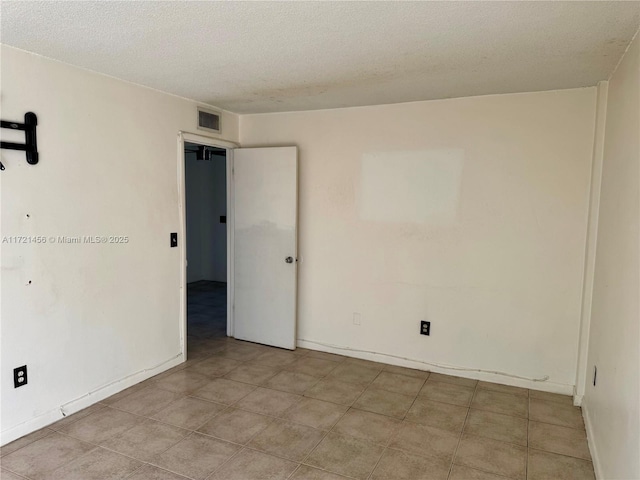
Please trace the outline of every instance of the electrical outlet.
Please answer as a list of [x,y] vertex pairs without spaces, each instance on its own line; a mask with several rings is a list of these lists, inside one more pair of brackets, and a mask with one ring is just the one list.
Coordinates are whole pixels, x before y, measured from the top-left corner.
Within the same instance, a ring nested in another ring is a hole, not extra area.
[[27,367],[25,364],[24,366],[18,367],[14,369],[14,388],[17,388],[27,384]]
[[429,336],[430,334],[430,322],[428,321],[421,321],[420,334],[423,335]]
[[594,366],[593,381],[593,386],[596,386],[597,378],[597,366]]
[[353,315],[353,324],[358,326],[361,325],[361,314],[356,312],[354,312]]

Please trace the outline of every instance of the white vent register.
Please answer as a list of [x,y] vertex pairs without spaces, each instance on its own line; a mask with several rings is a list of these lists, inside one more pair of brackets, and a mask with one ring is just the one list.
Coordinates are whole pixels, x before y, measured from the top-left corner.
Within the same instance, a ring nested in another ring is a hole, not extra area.
[[197,107],[198,121],[198,129],[212,132],[216,133],[220,133],[221,129],[220,118],[220,112],[213,110]]

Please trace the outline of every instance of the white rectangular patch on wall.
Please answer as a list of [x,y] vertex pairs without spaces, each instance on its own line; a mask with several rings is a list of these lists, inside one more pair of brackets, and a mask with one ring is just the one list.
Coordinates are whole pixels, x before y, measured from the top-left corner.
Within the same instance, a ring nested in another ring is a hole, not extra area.
[[431,149],[416,151],[381,152],[366,153],[362,156],[359,203],[360,217],[364,220],[383,222],[399,222],[440,225],[454,223],[457,214],[464,157],[464,149]]

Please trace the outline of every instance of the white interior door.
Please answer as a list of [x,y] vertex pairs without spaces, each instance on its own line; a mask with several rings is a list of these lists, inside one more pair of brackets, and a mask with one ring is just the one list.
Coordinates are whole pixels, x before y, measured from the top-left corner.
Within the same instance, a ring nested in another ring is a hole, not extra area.
[[297,147],[274,147],[270,148],[241,148],[234,151],[234,336],[238,339],[289,349],[295,349],[296,325],[297,246]]

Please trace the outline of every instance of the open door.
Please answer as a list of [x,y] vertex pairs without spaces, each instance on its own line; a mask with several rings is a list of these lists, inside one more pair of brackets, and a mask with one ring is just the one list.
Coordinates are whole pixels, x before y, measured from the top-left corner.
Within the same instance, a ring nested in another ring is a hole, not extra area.
[[274,147],[270,148],[244,148],[234,149],[234,319],[234,336],[238,339],[289,349],[295,349],[296,339],[297,238],[297,147]]

